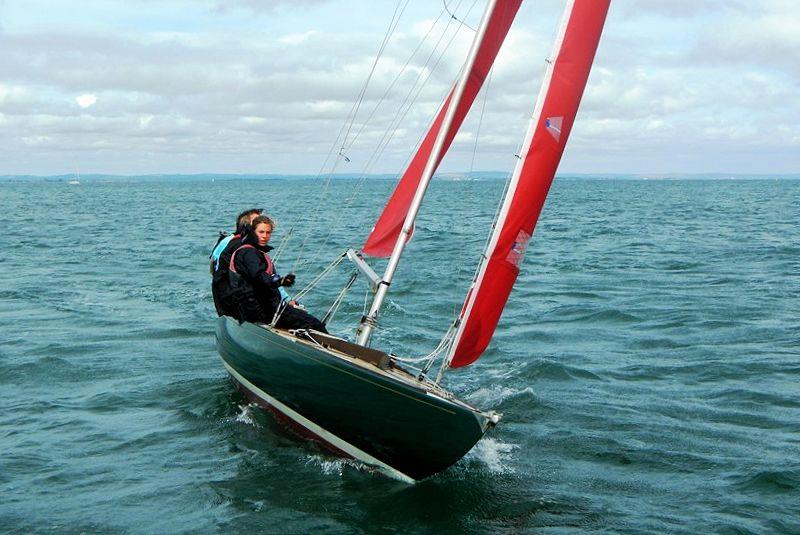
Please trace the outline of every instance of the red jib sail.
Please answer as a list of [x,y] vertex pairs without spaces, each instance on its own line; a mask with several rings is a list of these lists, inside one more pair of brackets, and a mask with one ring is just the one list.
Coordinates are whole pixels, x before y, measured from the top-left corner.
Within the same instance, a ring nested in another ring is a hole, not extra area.
[[[453,90],[451,90],[414,157],[402,177],[362,249],[364,253],[374,257],[386,257],[390,256],[400,233],[410,205],[419,184],[423,172],[429,159],[444,118],[452,99]],[[491,15],[462,96],[458,103],[453,121],[446,135],[444,148],[435,165],[438,166],[461,125],[483,84],[521,4],[521,0],[497,0],[495,8]]]
[[571,0],[567,3],[559,32],[520,158],[512,178],[480,268],[464,304],[449,357],[451,367],[461,367],[474,362],[488,345],[518,274],[521,263],[554,176],[575,118],[601,34],[610,0]]

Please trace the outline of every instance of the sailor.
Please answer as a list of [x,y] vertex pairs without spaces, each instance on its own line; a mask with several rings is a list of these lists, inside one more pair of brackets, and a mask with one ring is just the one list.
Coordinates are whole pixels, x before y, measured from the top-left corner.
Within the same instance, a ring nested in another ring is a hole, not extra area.
[[232,253],[241,245],[241,239],[250,230],[253,219],[261,214],[263,210],[254,208],[244,211],[237,216],[235,233],[228,235],[221,232],[218,240],[210,256],[210,269],[212,277],[212,294],[216,310],[219,316],[228,315],[231,303],[227,303],[225,297],[229,294],[228,267]]
[[242,321],[265,323],[271,323],[276,313],[280,311],[276,326],[285,329],[311,329],[327,333],[324,323],[305,311],[293,300],[286,300],[281,293],[282,287],[291,287],[295,281],[295,275],[290,273],[283,277],[278,274],[268,252],[273,249],[268,244],[275,226],[274,222],[268,216],[260,215],[252,220],[252,230],[243,238],[240,246],[233,252],[229,265],[228,274],[232,300],[236,306],[234,317]]

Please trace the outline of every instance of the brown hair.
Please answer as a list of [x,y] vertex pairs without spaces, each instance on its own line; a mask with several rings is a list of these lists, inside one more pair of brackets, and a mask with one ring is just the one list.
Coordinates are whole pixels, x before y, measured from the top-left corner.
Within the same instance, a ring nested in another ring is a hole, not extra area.
[[251,227],[254,231],[257,227],[257,226],[263,223],[269,224],[272,230],[274,231],[276,226],[274,221],[269,217],[265,215],[259,215],[251,222]]
[[238,215],[236,223],[236,227],[237,231],[242,231],[245,225],[249,224],[248,219],[253,215],[259,215],[264,211],[261,209],[251,209],[242,212]]

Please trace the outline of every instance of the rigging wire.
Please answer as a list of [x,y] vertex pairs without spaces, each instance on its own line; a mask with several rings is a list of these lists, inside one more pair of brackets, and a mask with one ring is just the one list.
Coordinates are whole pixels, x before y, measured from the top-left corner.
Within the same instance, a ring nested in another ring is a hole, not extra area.
[[[337,219],[329,227],[328,233],[323,240],[321,245],[316,248],[316,252],[312,258],[303,264],[310,264],[316,261],[333,233],[339,226],[341,219],[358,196],[370,170],[370,164],[390,130],[397,116],[397,111],[389,126],[383,134],[372,156],[368,158],[367,163],[358,177],[351,193],[347,199],[342,209],[338,211]],[[394,86],[400,79],[407,69],[411,62],[433,31],[435,27],[444,14],[442,9],[428,31],[408,58],[398,74],[384,93],[349,145],[341,150],[349,150],[360,136],[366,126],[375,114]],[[405,106],[411,93],[419,82],[422,74],[426,69],[442,38],[441,36],[426,60],[425,64],[420,69],[414,82],[400,107]],[[444,31],[448,30],[446,26]]]
[[331,322],[345,297],[357,278],[359,272],[354,271],[324,316],[320,320],[323,324],[327,324]]
[[[474,30],[453,14],[445,2],[443,10],[382,96],[354,136],[350,138],[357,114],[362,105],[368,84],[373,75],[379,59],[383,53],[390,38],[399,23],[398,9],[401,16],[409,0],[400,8],[401,0],[398,5],[368,77],[326,158],[323,169],[338,146],[339,150],[329,174],[324,183],[321,197],[311,220],[315,221],[318,215],[321,202],[328,190],[333,172],[342,159],[348,160],[346,153],[360,137],[367,123],[372,119],[376,112],[429,36],[445,11],[451,15],[443,31],[422,67],[418,72],[414,82],[393,117],[363,169],[350,197],[345,204],[345,209],[355,200],[369,173],[379,160],[398,131],[400,125],[410,111],[429,81],[457,36],[463,26]],[[446,335],[431,354],[407,361],[412,362],[427,362],[425,369],[426,373],[439,354],[448,347],[449,340]],[[296,295],[294,299],[299,299],[305,295],[342,261],[343,255],[326,267],[321,273]],[[329,231],[320,247],[316,248],[316,253],[311,261],[315,261],[339,223],[345,210],[338,210],[339,214],[335,223],[329,227]],[[311,233],[309,230],[306,235],[297,257],[293,271],[297,268]],[[439,49],[447,34],[453,19],[458,25],[440,52]],[[350,285],[349,283],[342,291],[332,307],[334,314]],[[423,131],[406,163],[406,167],[423,140],[426,132]],[[474,0],[464,16],[469,14],[478,2]],[[284,309],[280,309],[272,322],[275,323]],[[485,106],[485,99],[481,114],[482,123]],[[474,152],[470,170],[471,174],[474,164]],[[367,304],[368,291],[365,295],[365,308]],[[452,325],[448,332],[453,333],[454,329]],[[459,0],[458,9],[463,0]]]
[[281,240],[278,246],[274,255],[272,255],[273,262],[277,262],[289,241],[292,235],[294,230],[294,226],[291,226],[285,236]]
[[[366,80],[344,123],[328,154],[319,174],[318,179],[322,174],[326,165],[339,143],[339,139],[344,139],[343,146],[355,120],[357,113],[376,68],[379,60],[385,50],[386,46],[395,30],[410,0],[405,0],[405,5],[402,0],[398,0],[393,16]],[[309,225],[291,271],[296,271],[307,243],[317,223],[319,212],[329,188],[333,173],[344,155],[340,149],[331,169],[324,181],[322,190],[311,217],[308,219]]]
[[[462,26],[460,22],[458,26],[428,71],[428,76],[424,78],[421,84],[417,87],[431,60],[436,53],[439,46],[444,39],[446,35],[452,20],[459,20],[450,18],[440,37],[425,62],[409,92],[395,113],[379,145],[380,151],[376,150],[368,164],[368,171],[372,168],[383,153],[406,116],[433,75],[447,51],[454,41]],[[411,153],[407,158],[405,168],[409,164],[414,154],[424,138],[427,131],[423,131]],[[467,14],[472,10],[478,1],[474,0]]]
[[479,120],[476,131],[475,142],[473,148],[472,156],[469,168],[469,174],[471,175],[474,170],[475,157],[476,157],[479,140],[480,132],[482,125],[491,84],[492,77],[494,70],[493,65],[489,70],[484,91],[484,97],[479,118]]
[[474,32],[476,32],[476,29],[470,26],[463,21],[457,18],[455,14],[451,12],[447,5],[447,4],[446,0],[442,0],[442,2],[444,6],[444,10],[450,15],[452,19],[454,19],[462,24]]
[[294,299],[298,300],[303,297],[314,287],[331,271],[346,257],[346,253],[342,253],[337,259],[332,262],[319,274],[308,284],[299,292],[295,295]]
[[377,66],[378,62],[386,47],[392,34],[396,29],[401,17],[405,10],[410,0],[406,0],[399,15],[396,14],[402,0],[400,0],[396,9],[392,20],[394,24],[390,25],[390,29],[387,33],[376,56],[368,76],[354,106],[353,117],[343,139],[341,148],[343,151],[347,143],[347,139],[355,122],[355,118],[360,108],[368,86]]
[[[441,51],[419,87],[417,86],[445,36],[453,19],[449,19],[439,39],[420,70],[412,86],[390,122],[390,126],[385,131],[375,150],[374,150],[357,181],[350,196],[344,204],[343,209],[339,210],[337,218],[329,230],[321,245],[317,249],[316,253],[307,263],[315,262],[322,251],[347,210],[352,203],[357,197],[370,172],[385,151],[398,129],[400,124],[411,109],[438,66],[447,51],[454,41],[461,26],[459,26]],[[424,138],[424,131],[418,140],[414,150],[407,160],[404,168],[406,167]],[[474,0],[467,13],[471,12],[478,0]],[[373,219],[375,214],[381,206],[377,206],[373,211]]]
[[[398,113],[402,111],[401,116],[396,114],[393,121],[394,127],[387,130],[385,139],[382,145],[374,155],[365,172],[369,173],[383,155],[406,116],[410,112],[411,108],[418,98],[424,88],[430,80],[447,51],[454,41],[461,27],[459,26],[435,61],[431,68],[428,76],[417,90],[407,107],[398,109]],[[423,141],[427,131],[423,130],[415,143],[414,148],[408,156],[403,166],[404,169],[407,168]],[[380,209],[380,206],[376,206],[373,212],[373,220]],[[471,12],[478,0],[474,0],[467,13]],[[402,174],[394,184],[395,188]]]
[[[332,262],[308,284],[299,292],[291,300],[298,301],[308,293],[313,288],[329,273],[340,264],[347,255],[346,251],[340,255]],[[274,327],[288,305],[289,299],[283,299],[280,304],[273,317],[271,324]]]
[[415,49],[410,55],[400,70],[372,110],[372,111],[362,124],[359,130],[346,148],[349,150],[360,136],[366,126],[370,121],[394,86],[400,79],[417,53],[423,46],[443,15],[445,11],[443,8]]

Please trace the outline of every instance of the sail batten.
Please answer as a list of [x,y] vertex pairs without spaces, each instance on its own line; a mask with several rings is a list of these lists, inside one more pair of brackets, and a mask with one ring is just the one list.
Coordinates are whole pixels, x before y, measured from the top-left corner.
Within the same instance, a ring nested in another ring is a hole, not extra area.
[[[432,154],[446,115],[452,103],[455,88],[453,86],[418,149],[402,176],[362,249],[365,254],[375,257],[389,257],[392,253],[415,195]],[[434,161],[434,172],[440,163],[450,146],[482,86],[493,64],[520,6],[522,0],[497,0],[467,77],[463,92],[454,104],[456,107],[452,122],[445,133],[443,149]]]
[[568,0],[528,132],[508,189],[479,269],[462,307],[452,346],[447,358],[451,367],[465,366],[479,358],[491,339],[515,281],[571,130],[601,35],[610,0]]

